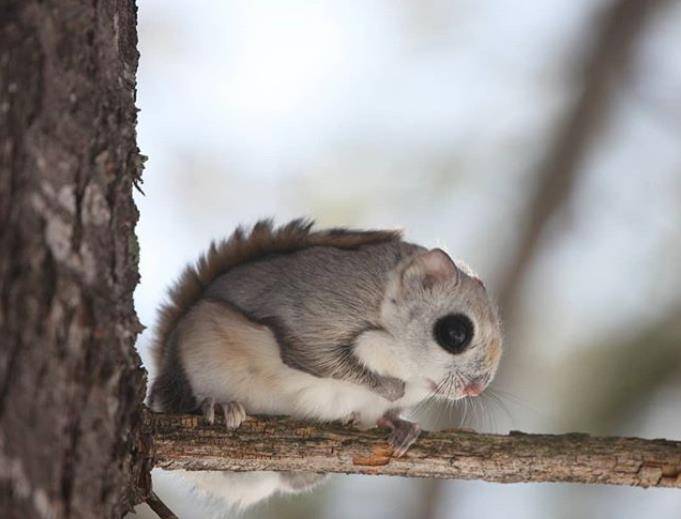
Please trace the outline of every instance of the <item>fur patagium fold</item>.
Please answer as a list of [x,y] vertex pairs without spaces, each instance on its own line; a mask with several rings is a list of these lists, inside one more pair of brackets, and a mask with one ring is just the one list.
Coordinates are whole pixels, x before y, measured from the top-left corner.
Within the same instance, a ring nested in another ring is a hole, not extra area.
[[[500,318],[481,281],[464,264],[454,263],[445,252],[405,242],[397,231],[313,230],[311,221],[295,220],[276,229],[269,220],[256,223],[248,233],[239,227],[228,240],[212,245],[196,265],[187,267],[169,293],[169,301],[161,307],[155,335],[154,360],[159,372],[149,395],[153,409],[169,412],[191,412],[201,409],[211,421],[216,406],[224,412],[227,426],[237,427],[247,414],[284,414],[316,420],[343,420],[367,427],[384,424],[393,430],[390,440],[400,456],[418,436],[418,426],[400,418],[398,413],[430,397],[455,399],[479,394],[494,376],[501,352]],[[261,473],[266,496],[277,490],[296,491],[311,486],[318,478],[302,475]],[[243,506],[264,496],[252,491],[247,496],[225,496],[232,502]],[[240,487],[233,480],[238,474],[225,474],[232,488]],[[264,485],[265,478],[278,484]],[[216,488],[213,474],[210,487]]]

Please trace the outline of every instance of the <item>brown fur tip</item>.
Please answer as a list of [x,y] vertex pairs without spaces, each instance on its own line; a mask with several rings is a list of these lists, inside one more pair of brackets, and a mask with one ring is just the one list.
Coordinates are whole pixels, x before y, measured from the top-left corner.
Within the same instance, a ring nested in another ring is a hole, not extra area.
[[365,245],[402,239],[401,231],[382,230],[370,231],[352,230],[341,228],[313,231],[314,221],[306,219],[296,219],[275,229],[272,219],[257,221],[249,231],[239,226],[228,239],[211,243],[208,249],[198,260],[195,265],[188,265],[169,291],[168,301],[161,306],[155,330],[155,336],[152,348],[155,363],[159,367],[163,354],[164,346],[177,323],[200,298],[205,288],[218,277],[233,268],[259,259],[274,253],[290,253],[314,246],[332,247],[344,249],[353,249]]

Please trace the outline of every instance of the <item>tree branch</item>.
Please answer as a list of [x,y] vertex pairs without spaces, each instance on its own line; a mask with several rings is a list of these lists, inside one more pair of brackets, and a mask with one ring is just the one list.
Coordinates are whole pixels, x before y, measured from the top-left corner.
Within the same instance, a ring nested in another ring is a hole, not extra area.
[[459,430],[425,433],[403,458],[393,458],[386,441],[387,430],[358,431],[338,424],[312,424],[279,417],[248,418],[237,431],[227,431],[223,424],[205,425],[200,416],[158,414],[146,412],[145,428],[154,438],[154,465],[162,469],[250,471],[260,470],[328,472],[458,479],[479,479],[492,482],[564,482],[681,488],[681,441],[594,437],[583,434],[544,435],[513,432],[509,435],[481,434]]

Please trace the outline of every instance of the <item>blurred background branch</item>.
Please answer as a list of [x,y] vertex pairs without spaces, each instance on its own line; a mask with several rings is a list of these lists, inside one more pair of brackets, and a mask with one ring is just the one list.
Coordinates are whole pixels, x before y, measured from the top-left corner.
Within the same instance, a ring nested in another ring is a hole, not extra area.
[[611,434],[620,428],[632,409],[646,409],[646,403],[653,399],[658,388],[673,381],[679,382],[681,378],[681,308],[674,308],[646,326],[623,332],[619,338],[608,337],[602,344],[583,349],[571,356],[565,364],[565,376],[557,382],[563,393],[572,392],[573,387],[588,387],[590,391],[569,395],[576,404],[571,408],[572,414],[565,417],[567,427],[586,421],[592,424],[590,431],[601,434]]
[[656,11],[668,4],[670,0],[616,0],[600,14],[593,30],[593,41],[573,81],[574,99],[563,120],[557,125],[554,136],[549,142],[545,156],[541,159],[534,175],[536,183],[533,196],[528,200],[525,222],[503,270],[498,291],[498,299],[507,327],[512,329],[516,318],[514,314],[525,274],[532,266],[541,244],[541,236],[552,219],[568,205],[579,176],[583,171],[582,164],[598,135],[599,130],[607,123],[617,90],[621,88],[620,83],[627,80],[636,50],[636,45],[648,22]]

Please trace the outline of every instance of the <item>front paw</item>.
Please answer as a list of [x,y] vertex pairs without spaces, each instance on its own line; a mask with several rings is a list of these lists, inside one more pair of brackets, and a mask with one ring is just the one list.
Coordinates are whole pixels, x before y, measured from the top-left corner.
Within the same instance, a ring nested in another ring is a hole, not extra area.
[[237,429],[245,419],[247,415],[245,409],[241,403],[235,401],[224,403],[216,403],[215,398],[209,397],[204,399],[201,405],[201,410],[207,422],[212,425],[215,420],[215,410],[217,409],[223,413],[226,429]]
[[405,393],[405,382],[395,377],[383,376],[385,377],[380,377],[380,381],[376,388],[377,393],[389,401],[393,402],[403,397]]
[[418,439],[422,428],[416,423],[401,419],[391,414],[386,414],[376,422],[379,427],[386,427],[392,430],[388,440],[389,444],[393,447],[393,453],[396,457],[400,457],[404,455],[412,444]]

